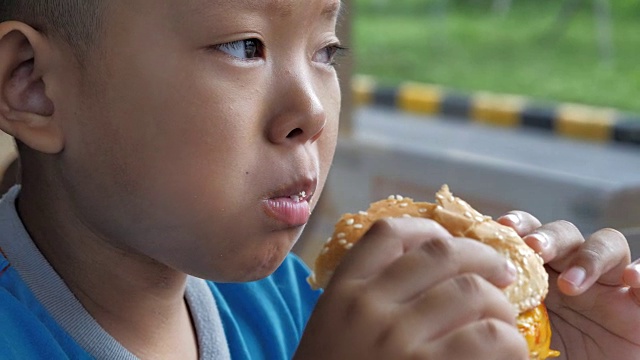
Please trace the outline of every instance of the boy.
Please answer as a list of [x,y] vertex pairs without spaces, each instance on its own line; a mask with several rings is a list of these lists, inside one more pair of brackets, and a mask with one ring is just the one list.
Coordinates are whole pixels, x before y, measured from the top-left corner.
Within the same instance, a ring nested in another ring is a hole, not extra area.
[[[0,202],[0,353],[3,358],[210,359],[403,359],[526,359],[526,346],[513,325],[513,313],[498,288],[514,281],[511,269],[494,251],[474,241],[452,238],[434,222],[411,219],[386,220],[377,224],[354,250],[322,297],[306,285],[307,269],[290,253],[322,191],[335,147],[340,97],[332,59],[340,44],[334,33],[340,3],[336,0],[93,0],[73,1],[0,0],[0,127],[16,138],[22,164],[21,187],[13,187]],[[535,231],[527,240],[548,261],[552,275],[560,274],[547,302],[553,316],[556,344],[566,358],[595,359],[633,359],[640,350],[639,271],[629,264],[629,251],[623,236],[612,230],[599,231],[586,241],[568,222],[541,225],[528,214],[515,212],[501,219],[524,235]]]

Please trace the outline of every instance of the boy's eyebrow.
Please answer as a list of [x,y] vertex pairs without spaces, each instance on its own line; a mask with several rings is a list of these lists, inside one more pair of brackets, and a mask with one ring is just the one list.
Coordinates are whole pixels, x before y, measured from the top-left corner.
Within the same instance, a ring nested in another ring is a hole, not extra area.
[[339,0],[337,1],[332,1],[324,6],[324,7],[321,13],[323,17],[324,16],[332,19],[336,17],[339,13],[341,9],[342,2],[343,1]]
[[[263,8],[266,12],[283,16],[287,16],[291,15],[294,4],[292,2],[285,0],[262,1],[248,0],[243,0],[242,3],[244,3],[247,8]],[[340,11],[341,7],[341,0],[329,0],[324,4],[320,15],[331,19],[336,17]]]
[[[228,0],[226,1],[221,1],[217,3],[216,12],[224,13],[229,10],[231,6],[238,5],[244,8],[257,10],[266,12],[275,16],[290,16],[293,12],[294,3],[289,0],[270,0],[266,1],[260,0]],[[320,16],[330,19],[335,19],[340,14],[342,7],[342,0],[325,0],[321,11]],[[212,0],[199,0],[191,11],[195,14],[209,13],[213,10],[211,6]]]

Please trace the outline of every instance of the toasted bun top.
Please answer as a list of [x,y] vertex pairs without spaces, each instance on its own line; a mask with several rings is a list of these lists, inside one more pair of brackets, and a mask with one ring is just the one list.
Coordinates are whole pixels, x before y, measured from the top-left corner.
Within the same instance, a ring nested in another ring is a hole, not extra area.
[[400,196],[392,196],[387,199],[372,203],[367,211],[354,214],[344,214],[335,225],[335,230],[332,236],[323,247],[315,263],[314,271],[308,280],[314,289],[326,287],[333,273],[345,254],[368,230],[376,220],[391,217],[420,217],[432,219],[439,223],[454,236],[475,239],[492,247],[514,264],[517,270],[517,280],[503,291],[520,314],[541,304],[548,291],[548,277],[541,257],[532,250],[513,229],[500,224],[475,210],[466,202],[452,195],[446,184],[436,194],[436,203],[415,202],[411,199]]

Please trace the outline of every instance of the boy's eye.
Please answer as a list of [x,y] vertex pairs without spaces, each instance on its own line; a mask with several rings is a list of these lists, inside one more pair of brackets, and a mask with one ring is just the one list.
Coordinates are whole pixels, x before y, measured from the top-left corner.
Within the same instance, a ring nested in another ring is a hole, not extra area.
[[346,49],[336,44],[330,45],[323,48],[314,54],[313,61],[325,64],[335,65],[335,57],[342,51]]
[[249,59],[260,58],[264,56],[264,46],[259,39],[251,38],[253,39],[248,39],[229,42],[227,43],[216,45],[215,48],[228,54],[234,57],[245,60]]

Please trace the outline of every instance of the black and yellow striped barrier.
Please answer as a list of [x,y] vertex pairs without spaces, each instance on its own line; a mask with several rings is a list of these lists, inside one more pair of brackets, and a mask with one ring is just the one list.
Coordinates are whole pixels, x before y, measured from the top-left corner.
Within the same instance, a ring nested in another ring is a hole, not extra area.
[[355,105],[371,105],[391,107],[404,111],[421,114],[438,115],[455,119],[472,121],[506,127],[525,127],[546,130],[561,136],[600,142],[619,142],[640,145],[640,116],[620,112],[612,109],[562,103],[544,106],[534,103],[523,97],[511,95],[503,95],[487,93],[461,94],[449,91],[439,86],[409,82],[394,86],[380,86],[370,77],[357,76],[352,79],[353,98]]

